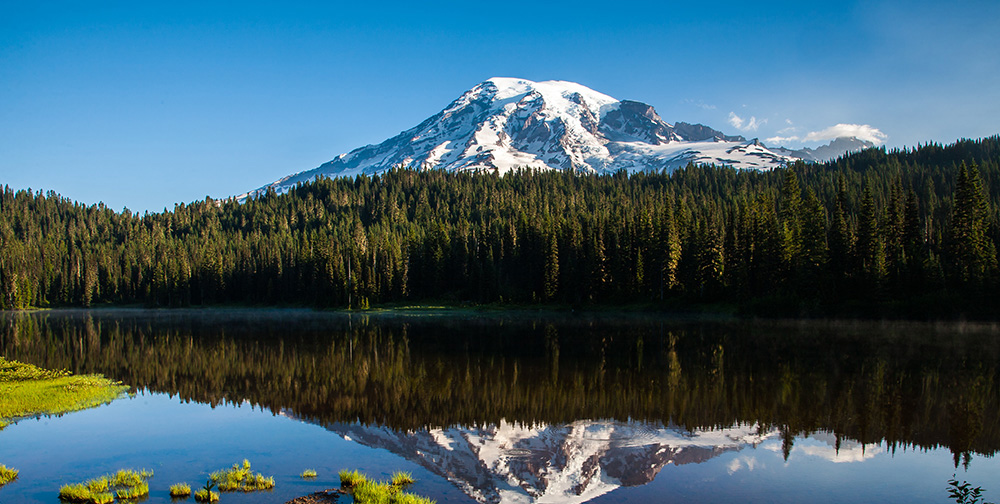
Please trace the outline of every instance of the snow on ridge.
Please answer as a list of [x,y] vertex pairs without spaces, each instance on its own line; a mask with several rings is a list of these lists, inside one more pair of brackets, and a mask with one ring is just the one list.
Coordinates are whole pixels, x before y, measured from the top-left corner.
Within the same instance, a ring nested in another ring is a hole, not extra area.
[[[572,170],[588,173],[606,173],[621,170],[632,172],[674,170],[689,163],[727,165],[742,169],[768,169],[788,163],[795,158],[772,152],[757,142],[738,142],[742,137],[726,137],[716,130],[700,125],[675,126],[659,117],[651,106],[633,101],[624,102],[574,82],[554,80],[537,82],[510,77],[493,77],[469,89],[440,112],[417,125],[377,145],[368,145],[338,156],[317,168],[287,176],[265,186],[237,197],[240,201],[270,189],[280,194],[319,176],[340,177],[378,174],[397,166],[454,171],[494,171],[501,174],[518,168]],[[715,134],[715,140],[697,140]]]
[[604,420],[580,420],[566,424],[520,423],[502,420],[495,424],[470,427],[455,426],[403,432],[382,427],[357,424],[333,424],[327,428],[362,445],[388,450],[445,477],[473,499],[486,503],[583,503],[621,487],[647,484],[667,465],[705,462],[727,452],[733,452],[776,439],[781,433],[775,428],[763,432],[757,424],[736,424],[725,429],[687,430],[677,426],[639,422]]

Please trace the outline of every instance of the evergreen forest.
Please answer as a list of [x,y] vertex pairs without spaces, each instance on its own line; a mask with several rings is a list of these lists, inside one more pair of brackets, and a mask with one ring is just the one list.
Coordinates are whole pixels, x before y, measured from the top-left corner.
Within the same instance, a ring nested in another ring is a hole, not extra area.
[[763,172],[694,165],[669,173],[590,175],[556,171],[522,171],[505,175],[398,169],[376,176],[316,180],[283,194],[266,193],[242,203],[208,198],[159,213],[116,212],[102,204],[85,205],[49,192],[4,188],[0,197],[0,309],[116,304],[168,307],[227,305],[270,305],[363,309],[376,306],[433,303],[468,305],[580,307],[627,306],[653,310],[733,310],[746,315],[932,318],[993,318],[1000,309],[998,251],[1000,231],[1000,136],[895,150],[869,149],[822,164],[800,164]]

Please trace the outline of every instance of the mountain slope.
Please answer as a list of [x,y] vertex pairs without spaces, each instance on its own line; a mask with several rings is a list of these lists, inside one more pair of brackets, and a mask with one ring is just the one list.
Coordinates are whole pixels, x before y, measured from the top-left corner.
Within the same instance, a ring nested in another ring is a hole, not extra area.
[[771,151],[782,155],[801,159],[808,162],[816,162],[820,163],[834,160],[846,154],[863,150],[876,146],[872,142],[854,137],[840,137],[831,141],[829,144],[820,146],[816,148],[805,148],[797,150],[788,149],[784,147],[774,148],[770,148]]
[[730,165],[737,168],[768,169],[787,163],[794,158],[775,153],[755,140],[749,142],[739,136],[728,136],[707,126],[666,122],[647,104],[627,100],[621,101],[572,82],[558,81],[534,82],[522,79],[492,78],[470,89],[443,110],[414,127],[377,145],[368,145],[339,156],[315,169],[291,175],[239,197],[272,189],[280,193],[320,175],[334,177],[377,174],[397,166],[454,171],[493,171],[501,173],[518,168],[573,170],[592,173],[672,170],[693,163]]

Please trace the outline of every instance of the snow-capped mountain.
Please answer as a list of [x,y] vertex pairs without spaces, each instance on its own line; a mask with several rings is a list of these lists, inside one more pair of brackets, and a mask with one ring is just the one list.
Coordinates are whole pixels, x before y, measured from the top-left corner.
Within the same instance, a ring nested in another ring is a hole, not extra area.
[[592,173],[672,170],[690,163],[728,165],[737,168],[770,169],[792,161],[792,157],[773,152],[755,140],[749,141],[740,136],[728,136],[707,126],[679,122],[671,124],[662,119],[651,106],[640,102],[616,99],[575,83],[563,81],[536,82],[511,78],[491,78],[470,89],[443,110],[414,127],[377,145],[368,145],[339,156],[315,169],[291,175],[239,197],[244,200],[248,195],[272,189],[279,193],[319,176],[337,177],[379,173],[397,166],[454,171],[494,171],[503,173],[516,168],[575,170]]
[[629,422],[581,420],[565,425],[536,424],[531,426],[501,422],[497,425],[477,427],[454,427],[403,432],[384,427],[355,424],[333,424],[326,427],[347,439],[369,447],[385,449],[419,464],[429,470],[446,478],[476,501],[486,503],[584,503],[622,486],[636,486],[649,483],[665,466],[704,462],[721,454],[756,445],[767,439],[778,435],[777,431],[760,432],[756,426],[735,426],[725,429],[690,431],[678,427]]

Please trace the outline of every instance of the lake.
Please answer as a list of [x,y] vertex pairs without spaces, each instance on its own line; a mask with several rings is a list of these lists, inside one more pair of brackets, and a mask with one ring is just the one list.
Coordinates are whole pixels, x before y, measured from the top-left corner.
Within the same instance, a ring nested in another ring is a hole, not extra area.
[[[209,473],[249,458],[255,471],[276,477],[273,492],[222,495],[222,502],[282,502],[339,484],[336,471],[355,468],[381,479],[400,469],[418,479],[410,491],[444,502],[628,503],[633,502],[947,502],[950,478],[984,487],[986,500],[1000,501],[1000,361],[1000,330],[991,325],[949,324],[690,320],[642,315],[508,312],[316,313],[307,310],[228,310],[72,310],[0,314],[0,352],[8,358],[78,373],[101,373],[129,385],[133,392],[107,405],[58,417],[27,418],[0,430],[0,463],[21,470],[18,480],[0,489],[0,502],[57,503],[59,487],[127,467],[154,469],[149,503],[170,502],[168,486],[183,481],[200,488]],[[320,475],[311,481],[297,476],[306,468]]]

